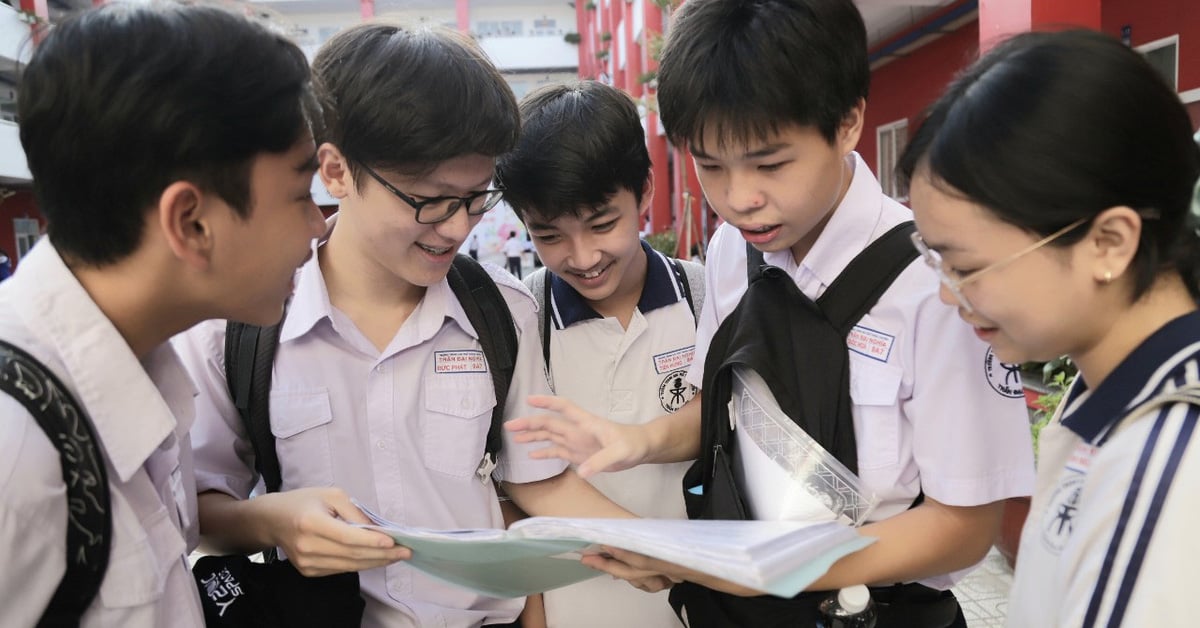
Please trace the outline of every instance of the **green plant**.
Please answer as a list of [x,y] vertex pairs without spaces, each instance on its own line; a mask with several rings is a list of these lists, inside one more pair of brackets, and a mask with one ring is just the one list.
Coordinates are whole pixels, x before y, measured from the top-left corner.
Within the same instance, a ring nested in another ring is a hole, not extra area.
[[657,76],[657,72],[653,70],[646,72],[642,73],[638,76],[637,80],[639,84],[647,84],[651,82],[656,80]]
[[[1056,412],[1072,382],[1077,374],[1077,369],[1069,357],[1062,356],[1041,365],[1042,383],[1046,391],[1039,395],[1035,402],[1036,408],[1031,417],[1031,430],[1035,459],[1038,451],[1040,432],[1049,422]],[[1026,365],[1027,371],[1035,369],[1037,365]]]
[[580,43],[581,37],[579,33],[575,32],[570,32],[565,34],[564,34],[563,38],[566,43],[576,45]]
[[609,57],[610,51],[607,49],[601,49],[595,53],[596,58],[600,60],[605,60]]
[[592,0],[588,0],[585,5],[585,9],[590,10],[595,10],[596,8],[596,3]]
[[677,254],[678,243],[677,234],[671,230],[648,234],[645,238],[646,242],[654,249],[669,257],[675,257]]
[[600,40],[603,42],[608,42],[612,40],[612,36],[611,32],[606,32],[601,33]]
[[644,45],[650,57],[656,61],[660,61],[664,38],[662,33],[647,29],[643,35]]
[[653,4],[654,4],[659,8],[665,11],[671,11],[678,7],[680,3],[680,0],[652,0]]

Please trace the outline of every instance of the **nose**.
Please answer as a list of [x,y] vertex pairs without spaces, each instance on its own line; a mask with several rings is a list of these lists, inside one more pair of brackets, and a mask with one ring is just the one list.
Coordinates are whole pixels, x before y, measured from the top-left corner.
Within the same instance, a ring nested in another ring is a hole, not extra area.
[[587,270],[592,268],[602,260],[602,254],[600,248],[594,245],[591,239],[587,237],[574,236],[569,239],[569,261],[571,266],[579,270]]
[[449,217],[443,221],[433,225],[435,231],[440,235],[448,239],[452,239],[458,242],[464,241],[474,226],[481,217],[475,217],[471,216],[465,211],[465,207],[461,207]]
[[944,280],[939,283],[939,298],[944,304],[964,310],[968,313],[972,312],[973,310],[965,298],[961,294],[961,288],[957,290],[948,285]]
[[729,208],[735,212],[743,214],[751,212],[761,208],[765,203],[765,196],[757,182],[756,177],[743,173],[735,172],[729,174],[728,187],[725,194]]

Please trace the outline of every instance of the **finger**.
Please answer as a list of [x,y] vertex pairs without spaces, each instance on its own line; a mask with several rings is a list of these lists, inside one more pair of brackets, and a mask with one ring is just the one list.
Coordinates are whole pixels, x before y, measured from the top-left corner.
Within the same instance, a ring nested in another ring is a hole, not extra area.
[[530,452],[529,457],[533,459],[553,459],[555,458],[563,460],[571,464],[577,464],[582,457],[574,455],[570,449],[562,447],[545,447]]
[[620,470],[619,463],[623,462],[625,457],[624,452],[617,447],[613,446],[609,446],[601,449],[577,465],[577,472],[580,477],[587,478],[598,473],[611,470]]

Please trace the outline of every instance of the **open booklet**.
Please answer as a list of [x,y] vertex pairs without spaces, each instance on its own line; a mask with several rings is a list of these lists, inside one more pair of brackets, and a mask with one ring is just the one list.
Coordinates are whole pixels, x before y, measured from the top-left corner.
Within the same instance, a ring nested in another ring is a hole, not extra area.
[[835,561],[870,544],[874,539],[859,535],[855,529],[838,522],[669,520],[663,519],[590,519],[534,517],[519,521],[509,529],[436,530],[399,526],[385,520],[358,504],[375,523],[364,527],[382,532],[413,550],[411,566],[439,579],[494,597],[517,597],[561,587],[603,574],[579,563],[582,554],[599,552],[602,545],[638,552],[778,596],[793,597],[827,571]]

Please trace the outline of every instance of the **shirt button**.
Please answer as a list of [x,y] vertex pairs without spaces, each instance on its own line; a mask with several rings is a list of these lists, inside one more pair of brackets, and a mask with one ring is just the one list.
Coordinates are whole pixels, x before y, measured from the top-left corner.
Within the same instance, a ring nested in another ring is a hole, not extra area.
[[468,398],[464,397],[460,400],[460,407],[465,410],[466,409],[470,406],[470,401]]
[[377,443],[377,447],[380,449],[386,449],[386,444],[384,440],[378,440]]

